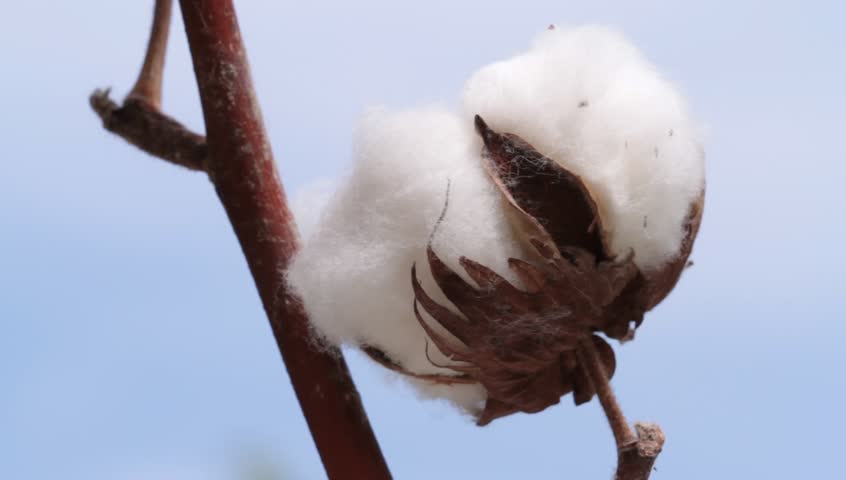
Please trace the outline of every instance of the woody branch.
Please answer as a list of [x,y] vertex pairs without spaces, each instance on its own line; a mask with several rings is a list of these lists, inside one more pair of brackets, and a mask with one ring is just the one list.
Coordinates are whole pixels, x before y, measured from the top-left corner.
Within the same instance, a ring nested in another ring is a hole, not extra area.
[[248,62],[231,0],[180,0],[181,6],[202,104],[207,134],[205,138],[191,131],[160,111],[162,74],[172,0],[157,0],[151,36],[142,70],[133,89],[121,106],[110,100],[108,91],[95,91],[90,98],[92,107],[102,120],[105,128],[151,154],[189,169],[205,171],[212,182],[240,243],[303,412],[329,478],[336,479],[366,478],[380,480],[391,477],[341,352],[332,348],[316,349],[309,338],[308,321],[300,300],[290,293],[280,274],[287,266],[299,246],[298,234],[277,173],[252,84]]

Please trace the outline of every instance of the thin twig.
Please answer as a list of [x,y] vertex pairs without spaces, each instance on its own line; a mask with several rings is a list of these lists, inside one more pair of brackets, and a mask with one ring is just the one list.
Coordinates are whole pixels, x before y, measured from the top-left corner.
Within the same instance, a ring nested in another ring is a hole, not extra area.
[[110,98],[110,89],[94,90],[89,99],[92,108],[102,120],[105,129],[119,136],[147,153],[192,170],[203,170],[207,154],[207,149],[204,137],[191,131],[180,123],[161,111],[162,82],[164,65],[172,7],[172,0],[156,0],[150,37],[143,64],[135,84],[121,106]]
[[618,461],[615,480],[647,480],[651,473],[655,461],[663,446],[665,438],[663,433],[658,425],[645,423],[635,423],[636,434],[630,427],[609,383],[607,374],[594,344],[589,339],[580,343],[577,354],[580,363],[596,392],[612,430],[617,445]]
[[608,376],[593,342],[589,338],[581,342],[577,352],[580,363],[593,387],[605,412],[610,425],[618,448],[623,448],[635,443],[637,439],[634,433],[628,424],[608,381]]
[[141,99],[147,103],[156,110],[161,110],[163,73],[172,9],[172,0],[156,0],[150,36],[143,64],[135,85],[127,96],[127,100],[132,99]]

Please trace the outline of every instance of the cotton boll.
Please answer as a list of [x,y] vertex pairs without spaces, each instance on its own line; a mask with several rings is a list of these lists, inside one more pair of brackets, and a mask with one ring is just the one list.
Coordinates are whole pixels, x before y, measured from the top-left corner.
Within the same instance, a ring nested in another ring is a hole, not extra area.
[[[434,108],[412,112],[394,113],[375,109],[366,115],[356,135],[355,166],[323,213],[312,236],[292,262],[287,281],[302,298],[315,329],[335,344],[371,345],[383,351],[393,361],[411,372],[455,375],[454,371],[434,366],[451,364],[434,346],[429,344],[427,359],[426,336],[412,310],[411,266],[416,263],[423,285],[439,303],[447,304],[428,271],[425,249],[445,204],[448,184],[449,196],[447,212],[433,239],[433,246],[447,263],[461,273],[457,259],[463,254],[483,263],[519,286],[519,282],[507,265],[507,258],[524,256],[501,209],[501,196],[484,173],[480,158],[481,143],[472,130],[472,123],[465,124],[456,114]],[[477,385],[434,385],[424,382],[414,382],[428,390],[424,394],[451,399],[470,411],[477,411],[485,391]]]
[[[425,255],[429,241],[443,261],[472,284],[457,259],[463,255],[491,269],[519,288],[524,287],[508,266],[508,258],[537,259],[537,252],[524,252],[504,211],[503,196],[483,169],[482,142],[473,129],[473,115],[480,114],[495,131],[517,134],[539,151],[582,178],[596,203],[610,253],[624,257],[634,252],[634,262],[648,280],[643,295],[650,300],[632,306],[642,312],[652,307],[672,286],[689,251],[679,254],[691,205],[700,197],[704,184],[703,157],[696,126],[690,119],[683,99],[620,35],[595,26],[566,31],[558,29],[544,32],[527,53],[483,68],[465,86],[462,116],[437,107],[397,113],[375,108],[366,114],[357,131],[352,171],[333,195],[286,275],[290,285],[302,299],[316,332],[332,344],[375,347],[405,371],[415,374],[458,375],[447,366],[453,364],[427,337],[414,314],[411,269],[414,264],[423,288],[436,303],[457,311],[434,281]],[[479,412],[488,395],[498,401],[495,385],[489,392],[479,384],[443,385],[412,378],[408,381],[426,398],[447,398],[473,415]],[[429,326],[449,335],[438,323],[421,311]],[[528,400],[525,411],[537,411],[537,405]],[[661,284],[661,272],[674,277]]]
[[684,234],[683,226],[691,204],[702,192],[704,185],[703,155],[697,127],[690,118],[684,100],[672,85],[661,77],[621,35],[600,27],[584,27],[571,30],[556,29],[544,31],[529,51],[509,60],[495,63],[479,71],[466,84],[464,96],[465,123],[478,113],[495,129],[519,135],[543,153],[583,178],[598,204],[601,220],[613,254],[624,256],[633,250],[635,263],[644,271],[656,270],[678,254]]

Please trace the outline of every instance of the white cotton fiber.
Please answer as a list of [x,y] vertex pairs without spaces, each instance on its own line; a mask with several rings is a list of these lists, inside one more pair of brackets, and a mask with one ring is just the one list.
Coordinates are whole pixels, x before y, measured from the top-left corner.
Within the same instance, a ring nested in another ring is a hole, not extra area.
[[[523,256],[500,209],[500,195],[484,173],[480,159],[481,145],[470,124],[463,124],[458,116],[445,110],[432,109],[397,114],[375,109],[366,115],[357,133],[356,162],[352,173],[331,201],[307,243],[295,259],[288,273],[289,282],[302,297],[314,325],[330,342],[374,345],[404,368],[417,373],[456,373],[436,366],[426,357],[426,337],[412,311],[411,267],[417,261],[422,284],[438,302],[448,303],[431,278],[425,256],[426,245],[444,205],[449,184],[449,208],[433,242],[438,254],[456,270],[459,256],[468,255],[517,283],[506,264],[509,257]],[[476,411],[486,396],[480,386],[432,386],[426,395],[450,398],[471,411]],[[429,345],[429,355],[436,364],[450,364],[434,345]]]
[[470,122],[475,114],[480,114],[493,129],[518,134],[540,151],[583,178],[600,207],[600,215],[613,253],[624,256],[633,250],[635,263],[643,270],[653,270],[677,255],[683,236],[683,225],[692,201],[702,193],[704,182],[704,160],[697,126],[690,118],[684,100],[676,89],[659,75],[640,53],[619,34],[600,27],[583,27],[571,30],[553,29],[544,32],[527,53],[487,66],[473,76],[466,86],[464,96],[465,122]]
[[[302,298],[316,331],[335,344],[373,345],[409,372],[454,375],[454,371],[434,366],[450,363],[431,342],[426,356],[426,335],[414,316],[410,269],[416,261],[423,287],[440,304],[449,304],[432,279],[425,257],[426,246],[449,192],[448,211],[434,238],[434,248],[448,264],[462,274],[457,259],[463,254],[491,268],[519,286],[506,264],[509,257],[531,258],[517,243],[502,210],[501,196],[483,171],[480,153],[482,145],[473,128],[472,115],[479,113],[497,131],[518,134],[544,153],[584,178],[600,207],[600,213],[614,253],[626,254],[633,248],[636,262],[643,269],[655,268],[674,256],[680,247],[683,220],[692,201],[703,189],[702,155],[695,128],[678,93],[645,62],[638,52],[616,33],[593,27],[567,31],[553,30],[543,34],[529,53],[486,67],[472,77],[465,90],[463,115],[436,108],[396,113],[375,109],[366,114],[356,134],[355,165],[326,207],[286,276],[292,287]],[[447,398],[471,412],[478,412],[487,394],[479,385],[445,386],[414,380],[425,396]]]
[[312,235],[319,221],[321,214],[325,209],[338,187],[338,182],[336,179],[320,178],[298,189],[293,196],[288,201],[295,216],[298,229],[301,237],[303,241],[308,242]]

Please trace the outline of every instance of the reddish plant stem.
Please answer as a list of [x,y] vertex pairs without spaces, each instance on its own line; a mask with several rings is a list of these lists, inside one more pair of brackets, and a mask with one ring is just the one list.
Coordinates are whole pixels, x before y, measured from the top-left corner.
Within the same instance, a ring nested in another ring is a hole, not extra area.
[[90,104],[101,119],[105,129],[115,134],[144,151],[159,158],[192,170],[205,171],[205,160],[208,153],[204,137],[189,130],[179,122],[163,113],[141,97],[127,98],[122,105],[116,104],[109,96],[109,90],[95,90],[89,98]]
[[255,94],[232,0],[180,0],[186,30],[201,98],[207,134],[208,152],[206,167],[242,247],[303,412],[329,478],[382,480],[391,477],[341,353],[335,349],[317,348],[311,339],[306,315],[300,301],[290,293],[281,275],[299,246],[298,235],[277,174]]

